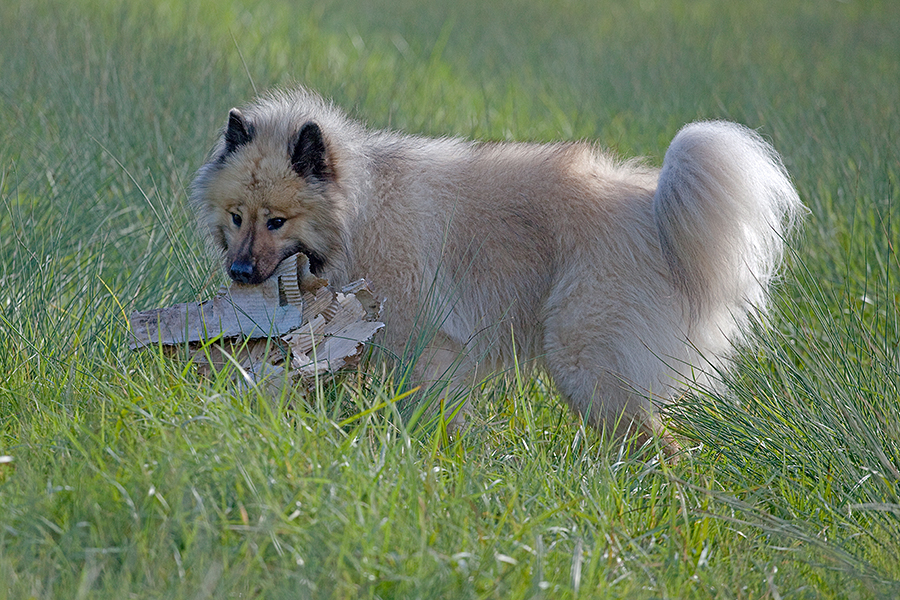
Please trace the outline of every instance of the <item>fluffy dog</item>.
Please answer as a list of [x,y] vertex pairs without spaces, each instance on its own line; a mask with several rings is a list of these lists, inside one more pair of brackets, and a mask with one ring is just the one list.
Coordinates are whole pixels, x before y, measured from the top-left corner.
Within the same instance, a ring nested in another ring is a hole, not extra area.
[[621,434],[636,426],[644,435],[661,432],[657,407],[703,375],[723,368],[744,339],[752,315],[765,312],[769,288],[782,259],[784,243],[803,207],[775,150],[753,131],[731,122],[703,122],[687,125],[673,138],[660,171],[637,161],[622,161],[586,143],[486,143],[455,139],[431,139],[365,128],[310,91],[301,89],[271,94],[240,110],[231,109],[224,132],[192,185],[192,202],[231,278],[239,282],[258,283],[269,277],[283,259],[301,250],[309,257],[312,270],[338,286],[364,276],[386,297],[384,346],[400,357],[418,357],[415,373],[419,382],[443,382],[449,390],[463,390],[488,373],[508,368],[515,359],[547,370],[567,403],[591,424]]

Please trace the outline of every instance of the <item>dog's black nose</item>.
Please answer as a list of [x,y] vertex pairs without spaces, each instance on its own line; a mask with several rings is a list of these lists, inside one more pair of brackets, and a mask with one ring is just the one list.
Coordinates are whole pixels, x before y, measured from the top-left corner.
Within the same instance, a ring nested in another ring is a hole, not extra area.
[[254,267],[249,261],[235,260],[232,264],[229,270],[230,277],[235,281],[241,283],[251,283],[254,273]]

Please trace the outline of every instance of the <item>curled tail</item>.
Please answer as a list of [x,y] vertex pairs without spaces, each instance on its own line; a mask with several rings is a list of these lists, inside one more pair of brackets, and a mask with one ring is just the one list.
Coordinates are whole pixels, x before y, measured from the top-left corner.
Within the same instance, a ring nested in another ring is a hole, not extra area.
[[662,250],[677,286],[689,302],[692,327],[700,324],[700,330],[717,329],[733,342],[743,329],[750,311],[766,311],[769,285],[781,264],[785,238],[792,232],[804,208],[776,151],[755,132],[740,125],[724,122],[700,122],[685,126],[675,137],[666,153],[654,199],[654,213]]

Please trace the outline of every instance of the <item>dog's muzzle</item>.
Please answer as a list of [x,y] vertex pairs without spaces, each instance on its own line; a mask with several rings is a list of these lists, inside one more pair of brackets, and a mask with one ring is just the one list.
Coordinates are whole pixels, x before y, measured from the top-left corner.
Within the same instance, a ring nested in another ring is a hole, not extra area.
[[232,279],[237,282],[247,284],[252,283],[254,278],[254,266],[248,261],[237,260],[232,263],[229,270],[229,274]]

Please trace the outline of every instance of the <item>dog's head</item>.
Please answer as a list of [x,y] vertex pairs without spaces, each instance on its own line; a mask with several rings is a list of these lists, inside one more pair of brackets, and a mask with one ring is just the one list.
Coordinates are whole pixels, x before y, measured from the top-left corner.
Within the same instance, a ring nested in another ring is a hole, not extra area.
[[236,282],[256,284],[269,278],[283,259],[300,251],[308,256],[313,273],[320,274],[341,246],[341,205],[335,157],[319,124],[313,118],[299,121],[286,111],[289,107],[286,102],[252,106],[247,115],[235,108],[229,112],[227,124],[210,160],[200,171],[194,183],[192,194],[194,204],[215,248],[223,254],[226,273]]

